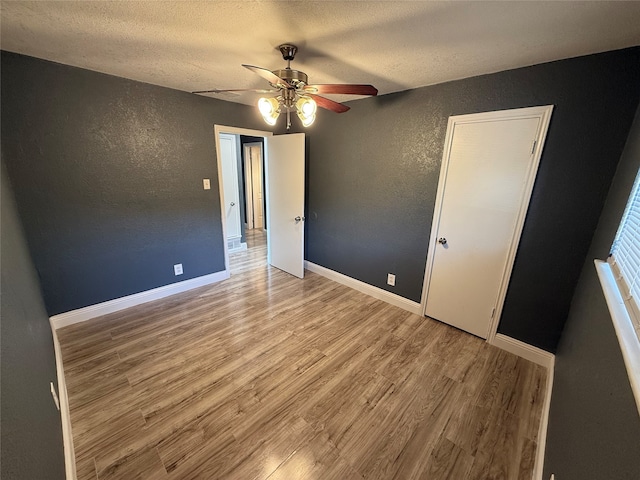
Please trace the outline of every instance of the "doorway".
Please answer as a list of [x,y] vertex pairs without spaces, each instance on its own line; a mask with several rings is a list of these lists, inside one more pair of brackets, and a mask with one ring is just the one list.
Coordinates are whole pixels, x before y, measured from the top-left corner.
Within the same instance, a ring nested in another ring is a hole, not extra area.
[[230,252],[246,249],[246,242],[243,242],[243,233],[241,215],[242,205],[240,199],[240,178],[238,170],[238,140],[236,136],[225,133],[219,134],[219,146],[221,162],[222,182],[222,188],[224,200],[224,208],[226,220],[226,240],[227,246]]
[[[263,176],[265,180],[263,195],[266,200],[266,207],[263,212],[264,224],[266,228],[266,246],[267,256],[266,263],[301,279],[304,275],[304,245],[305,135],[301,133],[274,136],[271,132],[259,131],[219,125],[214,125],[218,171],[222,226],[224,242],[225,270],[231,273],[230,262],[229,234],[231,233],[227,216],[227,205],[231,203],[225,195],[222,155],[224,148],[222,144],[226,135],[242,135],[262,138],[264,142],[263,157]],[[240,196],[244,200],[245,196],[243,192]],[[242,169],[242,161],[239,166],[238,170]]]
[[263,143],[243,143],[244,184],[245,196],[246,230],[250,230],[259,229],[264,230],[266,225],[264,213],[266,209],[264,193],[264,186]]
[[[222,230],[223,230],[224,246],[225,270],[231,271],[229,239],[230,232],[229,223],[227,216],[227,206],[231,203],[227,198],[225,194],[222,153],[224,140],[224,136],[231,136],[234,140],[234,144],[238,149],[235,154],[239,164],[242,165],[238,154],[240,147],[239,137],[244,136],[259,137],[263,139],[271,137],[274,133],[270,132],[222,125],[214,125],[214,133],[216,148],[216,156],[218,168],[219,187],[221,208]],[[242,206],[238,204],[238,212],[242,218]],[[240,189],[238,188],[238,194],[240,199]],[[242,226],[244,226],[244,222],[241,217]],[[242,167],[237,170],[242,172]],[[244,204],[244,195],[242,195],[243,201]]]
[[553,107],[545,106],[449,117],[426,266],[423,293],[423,311],[425,315],[491,341],[495,335],[535,179]]

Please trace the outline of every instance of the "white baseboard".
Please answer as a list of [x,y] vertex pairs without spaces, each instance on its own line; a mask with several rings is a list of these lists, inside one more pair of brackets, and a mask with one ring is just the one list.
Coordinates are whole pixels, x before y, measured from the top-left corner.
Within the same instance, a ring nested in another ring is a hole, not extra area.
[[49,317],[54,330],[70,325],[108,314],[144,303],[155,300],[203,286],[221,281],[229,278],[230,274],[228,270],[224,270],[212,274],[206,275],[183,281],[160,287],[135,294],[63,313]]
[[422,316],[422,308],[420,303],[414,302],[398,295],[358,280],[340,273],[310,262],[304,261],[304,268],[310,271],[347,286],[378,299],[408,311]]
[[495,346],[547,368],[547,381],[537,441],[537,447],[532,480],[542,480],[546,443],[547,431],[554,375],[555,355],[543,350],[499,333],[498,332],[490,343]]
[[547,369],[547,382],[545,396],[538,434],[536,456],[534,465],[533,480],[543,480],[543,471],[546,446],[546,442],[549,418],[551,399],[553,386],[554,376],[555,356],[551,361],[550,365]]
[[58,395],[59,399],[63,438],[66,480],[76,480],[76,474],[75,453],[73,441],[71,425],[69,404],[63,366],[61,350],[56,331],[52,321],[50,320],[54,345],[58,386]]
[[545,367],[549,369],[553,368],[555,356],[547,351],[541,349],[499,333],[489,342],[489,343],[497,347],[531,361],[537,364]]
[[238,247],[236,248],[230,248],[228,251],[229,254],[247,250],[247,243],[240,243]]

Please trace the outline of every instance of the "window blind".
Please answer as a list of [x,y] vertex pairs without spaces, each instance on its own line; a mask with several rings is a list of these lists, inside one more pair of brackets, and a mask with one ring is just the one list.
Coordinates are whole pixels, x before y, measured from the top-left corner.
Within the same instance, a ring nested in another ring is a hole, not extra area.
[[632,190],[611,250],[611,262],[621,288],[623,296],[631,308],[632,318],[637,324],[640,319],[639,313],[640,297],[640,172],[636,177]]

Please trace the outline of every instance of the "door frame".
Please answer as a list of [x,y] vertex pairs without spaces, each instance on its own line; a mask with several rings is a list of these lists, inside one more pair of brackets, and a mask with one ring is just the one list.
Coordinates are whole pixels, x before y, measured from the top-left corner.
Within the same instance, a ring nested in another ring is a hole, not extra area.
[[223,188],[221,154],[219,146],[220,139],[219,135],[222,133],[226,134],[252,136],[259,137],[270,137],[274,134],[272,132],[222,125],[214,124],[214,137],[218,175],[218,184],[220,203],[223,241],[225,265],[225,271],[229,273],[230,269],[229,254],[227,241],[225,205]]
[[426,306],[434,259],[436,251],[437,231],[440,222],[444,192],[454,134],[456,125],[468,123],[476,123],[529,118],[539,118],[540,122],[533,147],[533,156],[510,245],[507,260],[500,284],[494,315],[490,323],[486,341],[490,343],[494,341],[502,312],[505,298],[531,197],[554,105],[541,106],[521,108],[453,116],[449,116],[444,146],[433,217],[427,255],[421,301],[421,308],[422,316],[426,316]]

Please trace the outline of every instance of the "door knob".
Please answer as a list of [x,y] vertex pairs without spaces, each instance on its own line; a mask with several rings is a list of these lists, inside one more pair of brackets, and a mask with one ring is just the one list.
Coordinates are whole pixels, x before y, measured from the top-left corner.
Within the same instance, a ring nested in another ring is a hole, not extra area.
[[235,202],[231,202],[230,205],[230,206],[234,207],[232,206],[235,206]]
[[294,219],[296,223],[302,221],[306,220],[305,219],[305,217],[298,216],[297,215]]
[[443,237],[442,237],[438,239],[438,243],[442,244],[443,245],[447,244],[447,239]]

